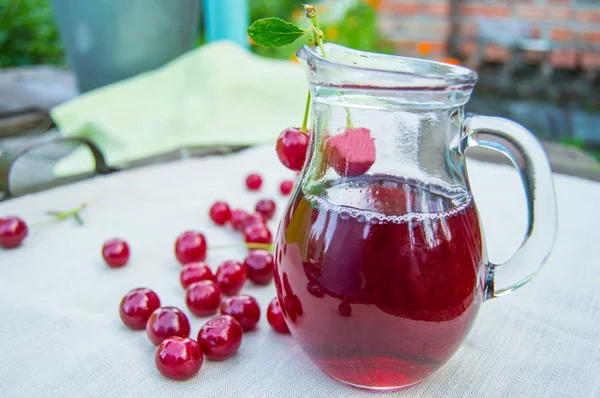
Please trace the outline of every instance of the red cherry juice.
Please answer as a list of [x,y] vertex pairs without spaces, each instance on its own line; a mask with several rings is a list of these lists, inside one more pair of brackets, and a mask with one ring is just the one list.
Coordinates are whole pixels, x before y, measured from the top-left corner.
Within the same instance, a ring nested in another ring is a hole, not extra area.
[[409,386],[422,380],[438,369],[456,352],[469,330],[483,298],[485,277],[487,268],[477,211],[470,195],[464,189],[452,189],[410,181],[378,176],[348,180],[311,190],[317,194],[307,194],[298,189],[281,224],[276,248],[275,279],[279,299],[291,332],[312,360],[329,375],[351,385],[373,389],[392,389]]

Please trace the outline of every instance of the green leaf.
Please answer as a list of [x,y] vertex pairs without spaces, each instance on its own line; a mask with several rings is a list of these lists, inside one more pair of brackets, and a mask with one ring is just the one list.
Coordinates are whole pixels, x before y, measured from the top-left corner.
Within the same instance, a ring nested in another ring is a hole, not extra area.
[[278,47],[290,44],[309,31],[302,29],[296,25],[278,18],[265,18],[255,21],[247,30],[247,31],[251,39],[257,44],[264,47]]

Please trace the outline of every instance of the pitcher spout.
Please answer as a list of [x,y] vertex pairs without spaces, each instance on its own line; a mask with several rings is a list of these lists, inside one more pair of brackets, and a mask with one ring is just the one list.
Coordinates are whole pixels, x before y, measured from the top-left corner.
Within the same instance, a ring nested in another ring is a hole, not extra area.
[[460,92],[465,93],[458,98],[450,98],[453,106],[467,102],[473,87],[477,79],[477,73],[465,67],[415,58],[364,52],[326,42],[325,47],[327,56],[323,56],[321,48],[305,46],[299,49],[296,55],[302,62],[306,69],[309,82],[314,85],[344,88],[396,90]]

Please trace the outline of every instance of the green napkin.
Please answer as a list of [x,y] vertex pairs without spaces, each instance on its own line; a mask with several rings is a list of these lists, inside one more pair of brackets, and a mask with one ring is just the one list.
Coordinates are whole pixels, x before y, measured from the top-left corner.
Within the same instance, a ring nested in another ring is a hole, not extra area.
[[[221,41],[208,44],[191,51],[159,69],[92,91],[51,110],[51,115],[63,135],[89,138],[100,147],[109,165],[117,167],[131,161],[191,146],[250,145],[274,141],[283,128],[300,125],[308,86],[302,68],[293,62],[260,57],[231,42]],[[92,161],[85,149],[80,149],[59,162],[54,173],[61,176],[90,170]]]

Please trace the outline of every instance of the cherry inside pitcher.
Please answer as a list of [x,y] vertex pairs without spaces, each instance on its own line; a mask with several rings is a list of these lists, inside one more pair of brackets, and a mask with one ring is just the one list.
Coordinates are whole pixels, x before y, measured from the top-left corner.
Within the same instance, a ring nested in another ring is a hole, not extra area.
[[317,195],[298,192],[292,201],[280,228],[276,250],[275,281],[280,303],[291,332],[314,362],[330,376],[353,386],[382,390],[404,388],[419,382],[441,367],[456,351],[469,331],[483,298],[486,270],[481,233],[476,209],[469,191],[457,188],[447,188],[389,176],[363,176],[335,181],[320,187]]

